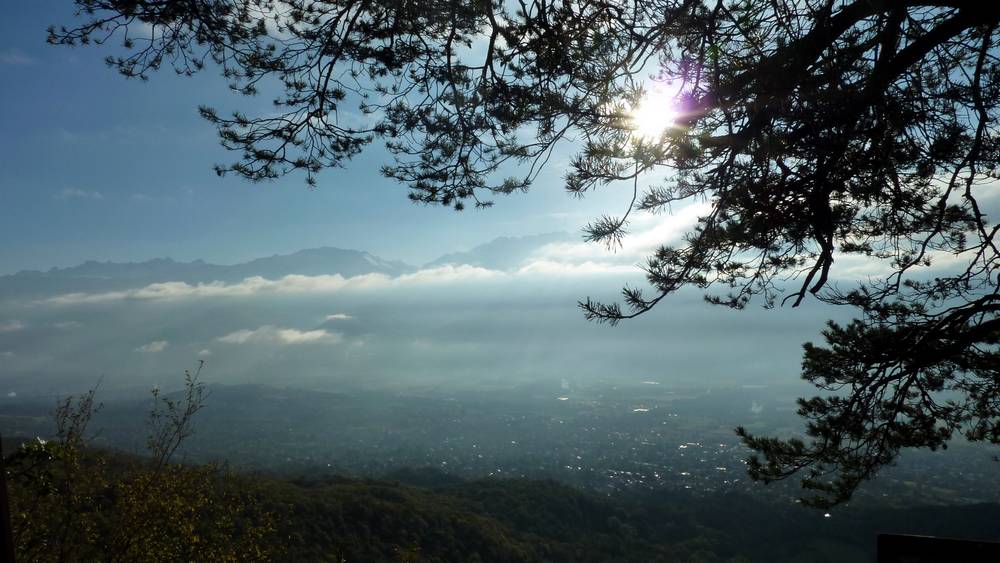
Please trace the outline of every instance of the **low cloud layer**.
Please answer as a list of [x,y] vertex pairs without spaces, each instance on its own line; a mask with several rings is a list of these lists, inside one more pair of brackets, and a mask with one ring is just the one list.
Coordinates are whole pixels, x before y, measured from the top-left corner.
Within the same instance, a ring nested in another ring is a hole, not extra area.
[[699,218],[709,213],[712,207],[706,203],[689,204],[669,215],[645,212],[635,214],[626,227],[627,235],[622,240],[620,246],[609,248],[604,245],[586,242],[558,242],[545,245],[536,251],[534,260],[564,263],[569,262],[580,265],[591,264],[602,264],[631,265],[642,261],[662,245],[675,245],[681,243],[684,235],[696,226]]
[[338,343],[343,339],[340,334],[321,329],[303,331],[292,328],[284,328],[267,325],[254,329],[243,329],[228,334],[217,339],[221,343],[240,345],[248,344],[263,343],[288,345],[309,344],[313,343],[334,344]]
[[84,190],[77,188],[65,188],[55,194],[55,199],[64,200],[78,199],[89,200],[100,200],[104,198],[103,194],[101,192]]
[[504,280],[518,277],[543,276],[572,276],[614,273],[618,274],[635,273],[635,268],[630,266],[589,262],[570,264],[540,259],[512,272],[508,272],[467,265],[434,267],[395,277],[379,274],[367,274],[345,278],[339,274],[327,275],[289,275],[273,280],[257,276],[247,278],[238,283],[217,282],[193,284],[182,282],[169,282],[157,283],[134,289],[93,293],[69,293],[41,300],[41,304],[59,306],[96,304],[126,301],[151,301],[210,298],[249,297],[260,295],[278,296],[282,295],[329,294],[352,291],[418,286],[435,286]]
[[164,351],[169,346],[169,342],[164,340],[159,340],[157,341],[153,341],[137,348],[136,349],[137,352],[146,353],[159,353]]
[[37,61],[29,55],[18,49],[7,49],[0,51],[0,65],[25,66],[34,64]]
[[25,327],[24,323],[16,319],[11,319],[13,320],[0,321],[0,332],[16,332],[24,329]]

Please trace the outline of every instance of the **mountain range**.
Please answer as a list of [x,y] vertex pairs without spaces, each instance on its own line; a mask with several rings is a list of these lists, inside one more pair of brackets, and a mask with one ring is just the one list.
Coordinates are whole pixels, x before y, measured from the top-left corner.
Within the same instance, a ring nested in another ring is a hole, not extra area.
[[425,265],[424,267],[433,267],[451,264],[456,265],[462,264],[498,270],[510,270],[520,266],[538,250],[545,245],[557,243],[579,242],[579,237],[563,232],[548,233],[521,237],[501,237],[487,243],[475,247],[469,251],[447,254]]
[[[373,273],[397,276],[415,271],[420,268],[400,261],[386,260],[369,252],[331,247],[322,247],[302,250],[291,254],[270,256],[232,265],[212,264],[199,259],[189,262],[176,261],[170,258],[158,258],[141,262],[101,262],[90,260],[76,266],[50,269],[46,271],[28,270],[0,277],[0,297],[19,298],[75,292],[107,291],[138,287],[158,282],[177,281],[195,284],[215,281],[233,283],[255,276],[276,279],[289,275],[340,275],[347,277]],[[501,270],[516,268],[535,251],[546,244],[575,240],[569,233],[550,233],[523,237],[502,237],[463,252],[448,254],[426,264],[423,268],[462,264]]]

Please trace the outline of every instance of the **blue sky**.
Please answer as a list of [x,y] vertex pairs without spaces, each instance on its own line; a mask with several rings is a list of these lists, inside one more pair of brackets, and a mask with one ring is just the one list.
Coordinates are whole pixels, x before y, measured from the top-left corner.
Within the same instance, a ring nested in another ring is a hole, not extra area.
[[113,46],[74,48],[48,46],[44,34],[49,25],[73,23],[70,1],[15,2],[0,21],[0,68],[5,86],[0,95],[0,273],[72,265],[88,259],[130,261],[167,256],[184,261],[197,258],[226,263],[324,245],[367,250],[384,257],[422,263],[447,252],[466,249],[497,237],[578,229],[596,215],[625,205],[613,192],[581,201],[568,196],[561,188],[562,168],[557,160],[529,194],[502,199],[492,210],[459,212],[416,206],[407,201],[405,188],[379,176],[378,168],[389,156],[376,145],[342,169],[323,172],[317,189],[310,190],[299,175],[256,185],[235,177],[217,178],[211,165],[233,160],[217,143],[214,128],[196,114],[199,103],[223,110],[268,108],[269,96],[247,99],[232,95],[212,68],[193,78],[178,77],[166,68],[146,83],[124,79],[102,62]]

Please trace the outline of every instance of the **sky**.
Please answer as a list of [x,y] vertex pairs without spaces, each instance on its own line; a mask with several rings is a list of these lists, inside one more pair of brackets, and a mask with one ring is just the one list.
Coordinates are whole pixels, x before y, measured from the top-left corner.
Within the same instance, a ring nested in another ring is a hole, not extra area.
[[256,185],[237,177],[217,178],[211,166],[234,160],[218,143],[214,127],[196,114],[200,103],[227,112],[235,109],[268,111],[269,97],[244,98],[231,93],[212,67],[194,78],[179,77],[166,68],[146,82],[125,79],[102,62],[115,46],[59,47],[45,44],[47,26],[74,23],[69,1],[12,2],[0,22],[0,69],[5,87],[0,89],[0,274],[73,265],[85,260],[140,261],[156,257],[231,263],[323,245],[365,250],[385,258],[421,264],[449,252],[464,250],[497,237],[564,231],[575,232],[597,215],[626,206],[625,193],[604,193],[580,201],[563,192],[561,181],[569,151],[557,156],[530,193],[503,198],[492,210],[456,212],[449,209],[412,205],[405,188],[377,173],[389,154],[376,145],[341,169],[323,171],[317,188],[310,189],[298,175]]
[[[298,175],[256,185],[234,176],[217,178],[212,165],[233,161],[218,143],[214,127],[197,115],[199,104],[253,115],[270,111],[270,95],[247,99],[231,93],[212,67],[189,79],[164,68],[147,82],[125,79],[102,63],[114,46],[58,47],[45,44],[47,26],[74,23],[69,0],[14,3],[0,23],[0,174],[0,275],[31,269],[72,266],[88,260],[126,262],[162,257],[230,264],[322,246],[356,249],[419,266],[449,253],[467,250],[497,238],[556,232],[576,233],[597,215],[624,211],[631,185],[580,200],[565,193],[561,186],[572,147],[555,154],[531,192],[500,199],[492,209],[462,211],[411,204],[404,187],[378,174],[390,155],[375,145],[341,169],[323,171],[313,189]],[[599,377],[615,371],[633,379],[664,371],[662,333],[641,322],[617,332],[585,322],[575,302],[595,291],[612,299],[622,283],[638,278],[636,266],[654,245],[679,235],[695,216],[689,209],[677,219],[637,217],[635,234],[611,257],[600,246],[569,242],[547,245],[510,271],[467,267],[430,269],[398,278],[293,277],[204,287],[179,284],[168,274],[148,288],[132,287],[122,293],[81,293],[83,288],[37,301],[0,294],[0,385],[11,398],[78,391],[104,376],[104,391],[167,384],[198,359],[209,359],[213,381],[311,385],[437,385],[442,382],[531,381],[536,378]],[[674,333],[689,322],[687,314],[648,321]],[[696,345],[681,339],[687,359],[672,359],[672,370],[697,363]],[[798,344],[790,340],[786,357],[794,368]],[[729,363],[711,366],[713,372],[730,373]],[[624,355],[635,356],[626,371],[619,364]],[[717,355],[709,341],[700,359]],[[704,328],[689,335],[697,342]]]
[[[706,201],[675,206],[670,214],[633,213],[622,246],[613,252],[577,239],[554,236],[520,253],[510,249],[526,241],[498,241],[507,255],[466,253],[468,262],[431,263],[438,258],[506,237],[575,232],[599,216],[623,214],[633,194],[631,184],[611,185],[580,200],[562,188],[574,145],[557,150],[529,193],[502,198],[488,210],[414,206],[405,187],[379,175],[391,155],[375,144],[341,169],[323,170],[314,189],[299,174],[256,185],[236,176],[218,178],[212,167],[235,160],[218,142],[216,128],[197,114],[201,105],[258,116],[272,111],[268,89],[253,99],[235,95],[212,66],[194,77],[179,77],[167,66],[146,82],[125,79],[102,62],[116,46],[58,47],[45,44],[47,26],[76,24],[70,0],[9,2],[0,21],[0,335],[0,411],[29,400],[43,403],[100,386],[102,400],[147,397],[150,389],[177,390],[185,370],[207,363],[203,380],[213,385],[256,384],[340,392],[373,391],[421,395],[543,389],[555,400],[591,400],[585,390],[662,384],[667,393],[758,390],[766,400],[746,399],[742,416],[752,423],[761,411],[795,412],[794,396],[825,394],[801,379],[803,342],[822,344],[827,319],[845,323],[858,313],[809,299],[801,308],[763,309],[760,298],[743,312],[706,304],[698,288],[684,287],[646,314],[615,327],[587,322],[577,302],[590,298],[607,303],[619,299],[622,285],[645,288],[639,265],[661,244],[677,243],[710,208]],[[132,269],[80,268],[77,276],[5,275],[21,271],[73,266],[87,261],[142,262],[155,258],[230,264],[323,246],[360,250],[415,266],[387,274],[369,254],[372,271],[353,275],[341,270],[307,274],[296,266],[267,278],[258,271],[240,279],[202,278],[177,264],[154,262],[141,275],[89,273]],[[887,273],[890,264],[839,253],[830,280],[844,284]],[[673,117],[639,106],[633,121],[661,126]],[[994,217],[1000,204],[995,184],[982,209]],[[935,256],[935,269],[962,265],[952,255]],[[660,183],[664,170],[644,180]]]
[[[209,357],[216,380],[330,386],[434,386],[574,378],[594,380],[612,376],[637,381],[661,377],[690,383],[797,382],[802,340],[818,338],[824,319],[839,315],[814,303],[796,310],[734,312],[706,306],[697,290],[681,292],[651,314],[613,329],[586,322],[576,303],[581,299],[614,300],[623,283],[643,284],[637,265],[659,244],[677,242],[707,207],[695,202],[668,215],[632,214],[628,237],[615,252],[571,238],[539,246],[513,262],[427,266],[400,277],[290,274],[275,280],[253,277],[238,281],[182,281],[178,270],[125,287],[69,287],[65,292],[30,298],[0,293],[0,389],[12,397],[78,391],[102,375],[122,389],[163,383],[197,360]],[[561,189],[573,146],[556,152],[531,192],[498,200],[494,208],[457,213],[449,208],[413,206],[404,187],[378,175],[390,155],[374,146],[341,169],[323,171],[313,189],[299,175],[257,185],[236,177],[217,178],[211,167],[234,157],[219,146],[214,127],[198,116],[199,104],[255,116],[270,111],[270,95],[247,99],[233,95],[213,69],[186,79],[165,68],[145,82],[125,79],[102,63],[112,46],[56,47],[44,43],[48,25],[72,25],[71,1],[15,3],[0,21],[0,65],[5,87],[0,89],[0,274],[72,266],[88,260],[125,262],[164,257],[229,264],[321,246],[355,249],[420,267],[441,256],[505,237],[558,232],[576,233],[598,215],[623,213],[632,195],[631,185],[614,185],[580,200]],[[839,260],[837,273],[853,278],[875,272],[873,263]]]

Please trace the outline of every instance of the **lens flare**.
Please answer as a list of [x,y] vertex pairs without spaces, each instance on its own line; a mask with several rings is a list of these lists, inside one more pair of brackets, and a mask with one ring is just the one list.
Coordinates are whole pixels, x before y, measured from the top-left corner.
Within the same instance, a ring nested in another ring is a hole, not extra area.
[[661,87],[654,87],[645,92],[637,105],[631,113],[632,130],[635,137],[643,141],[655,141],[660,139],[664,133],[674,125],[680,115],[676,93],[667,88]]

